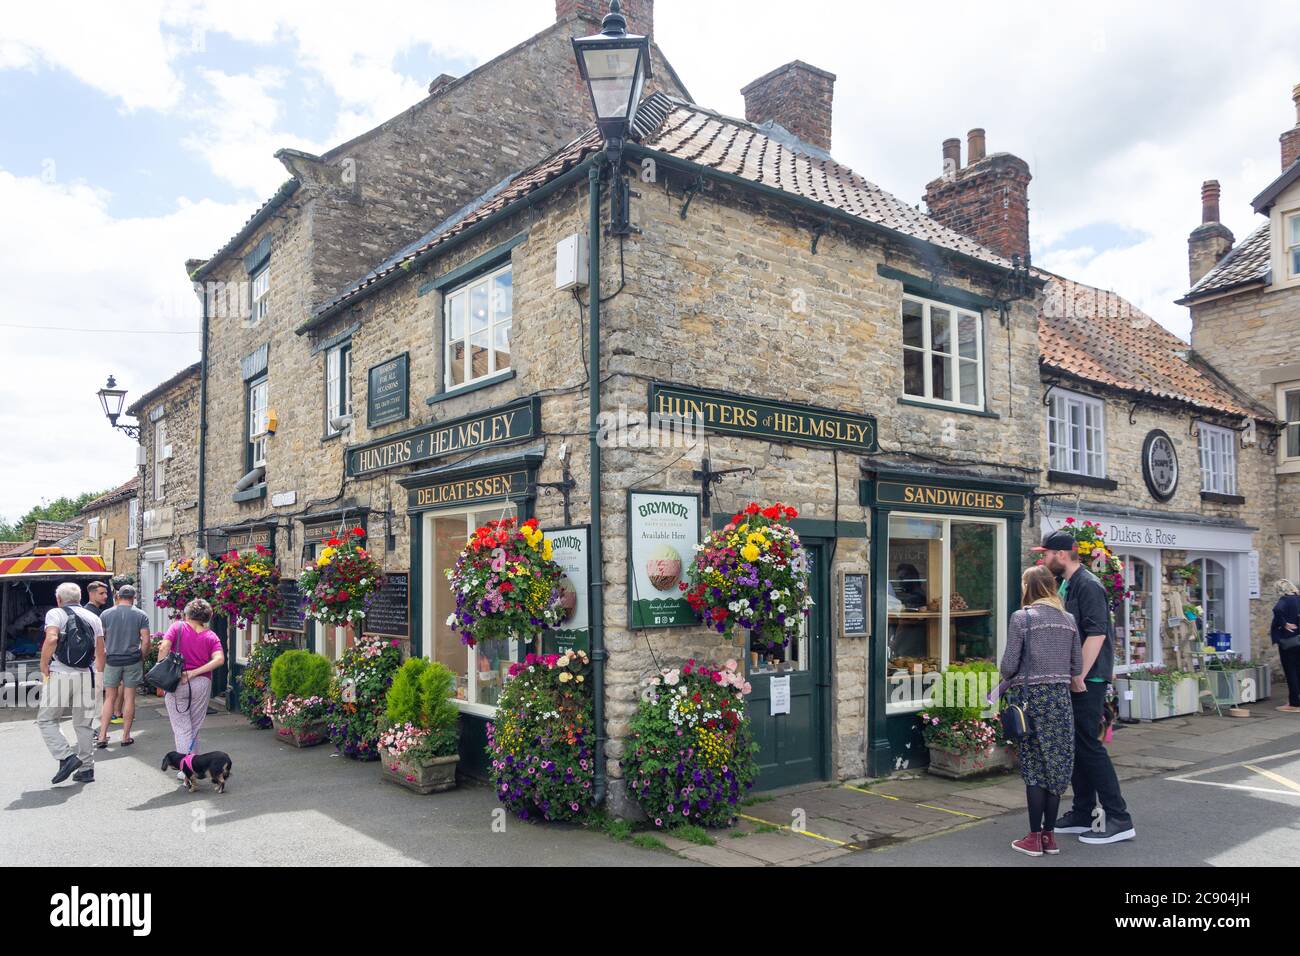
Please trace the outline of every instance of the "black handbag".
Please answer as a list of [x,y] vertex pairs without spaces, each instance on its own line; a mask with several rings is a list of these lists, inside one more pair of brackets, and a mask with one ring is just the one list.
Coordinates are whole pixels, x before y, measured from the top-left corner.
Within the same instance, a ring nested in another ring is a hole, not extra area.
[[1004,735],[1011,743],[1019,743],[1035,733],[1033,717],[1029,710],[1026,699],[1032,659],[1030,649],[1033,625],[1032,616],[1026,608],[1028,626],[1022,645],[1020,668],[1024,674],[1024,681],[1021,693],[1017,700],[1011,701],[999,712]]
[[184,629],[183,625],[177,632],[175,645],[166,657],[158,661],[149,671],[145,677],[148,684],[165,692],[174,692],[180,684],[184,669],[184,658],[180,652],[180,644]]

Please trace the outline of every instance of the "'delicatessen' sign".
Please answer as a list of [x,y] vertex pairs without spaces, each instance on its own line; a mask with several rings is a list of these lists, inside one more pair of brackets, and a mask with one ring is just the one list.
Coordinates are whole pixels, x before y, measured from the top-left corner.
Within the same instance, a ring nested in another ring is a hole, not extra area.
[[408,490],[408,511],[418,511],[452,506],[458,504],[523,497],[527,494],[529,486],[529,472],[522,470],[511,470],[434,483]]
[[428,425],[349,449],[347,457],[347,472],[349,476],[361,476],[455,454],[509,443],[536,436],[540,429],[539,399],[530,398],[484,412],[477,413],[442,423]]
[[876,486],[876,501],[883,505],[891,504],[949,511],[978,512],[994,514],[1016,514],[1024,512],[1024,496],[1000,492],[916,483],[879,481]]
[[874,417],[803,405],[656,383],[651,383],[649,391],[649,408],[651,415],[663,419],[694,423],[712,431],[766,439],[801,443],[865,453],[877,451],[877,429]]

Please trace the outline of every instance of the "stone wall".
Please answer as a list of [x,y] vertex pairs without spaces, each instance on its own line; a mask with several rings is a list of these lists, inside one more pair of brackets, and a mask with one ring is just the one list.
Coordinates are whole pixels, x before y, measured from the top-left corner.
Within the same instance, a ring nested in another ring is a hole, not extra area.
[[[145,550],[165,548],[169,561],[195,555],[198,529],[198,447],[200,377],[197,370],[152,399],[138,411],[141,428],[140,442],[145,461],[141,471],[141,560]],[[151,417],[160,413],[166,424],[166,441],[173,451],[165,462],[162,500],[157,499],[155,488],[156,451],[155,428]],[[137,581],[141,581],[140,570],[136,568]]]
[[128,575],[134,576],[137,572],[136,549],[128,548],[130,496],[108,505],[82,512],[87,519],[98,519],[98,532],[95,538],[84,537],[78,546],[81,551],[97,553],[104,557],[111,576]]

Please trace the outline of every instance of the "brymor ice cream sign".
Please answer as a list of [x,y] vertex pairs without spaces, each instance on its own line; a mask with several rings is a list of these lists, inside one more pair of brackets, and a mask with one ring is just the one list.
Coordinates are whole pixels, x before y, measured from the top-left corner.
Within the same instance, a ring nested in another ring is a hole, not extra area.
[[680,584],[699,543],[699,498],[696,494],[646,491],[631,491],[628,498],[629,560],[629,589],[630,627],[669,627],[697,624],[697,618],[685,600]]

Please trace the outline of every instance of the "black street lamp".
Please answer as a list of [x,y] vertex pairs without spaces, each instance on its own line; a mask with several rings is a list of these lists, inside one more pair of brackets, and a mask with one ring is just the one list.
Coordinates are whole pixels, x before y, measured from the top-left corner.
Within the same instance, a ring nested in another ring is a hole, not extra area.
[[104,412],[112,427],[122,430],[130,437],[134,439],[139,439],[139,425],[118,425],[117,421],[122,412],[126,391],[117,387],[114,377],[110,375],[105,386],[100,389],[97,394]]
[[621,11],[619,0],[611,0],[610,9],[603,20],[601,34],[572,39],[580,75],[588,85],[598,128],[605,141],[605,148],[613,174],[611,185],[611,221],[609,231],[611,235],[627,235],[632,232],[628,217],[629,186],[623,174],[621,153],[647,78],[652,76],[648,37],[627,33],[627,22]]

